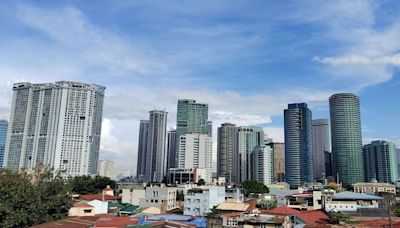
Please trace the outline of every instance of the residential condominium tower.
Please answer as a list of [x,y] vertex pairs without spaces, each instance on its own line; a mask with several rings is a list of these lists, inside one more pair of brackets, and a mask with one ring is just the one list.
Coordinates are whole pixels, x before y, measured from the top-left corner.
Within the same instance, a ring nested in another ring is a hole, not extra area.
[[306,103],[297,103],[293,104],[289,104],[287,109],[284,110],[284,122],[285,144],[285,174],[286,182],[292,187],[297,187],[309,182],[314,181],[313,164],[312,135],[312,128],[311,126],[312,114]]
[[266,145],[256,146],[252,153],[251,157],[252,157],[251,165],[252,169],[252,179],[264,184],[265,185],[270,184],[273,182],[274,178],[274,165],[273,152],[272,148],[268,145]]
[[154,110],[150,112],[149,125],[147,143],[146,163],[145,164],[146,168],[145,179],[147,181],[158,182],[162,182],[165,175],[168,175],[165,173],[166,161],[166,148],[167,120],[167,111]]
[[143,182],[145,180],[146,168],[147,142],[148,144],[149,121],[147,120],[142,120],[140,121],[139,132],[138,148],[137,163],[137,171],[136,176],[139,181],[139,182]]
[[177,164],[177,168],[184,169],[196,168],[205,169],[206,173],[205,177],[202,177],[206,183],[211,183],[212,179],[212,138],[205,134],[193,133],[182,135],[179,138],[179,146],[178,150],[180,156]]
[[274,166],[274,180],[277,182],[284,182],[285,180],[285,144],[283,143],[272,142],[270,145],[271,146],[273,151]]
[[237,153],[236,157],[237,161],[235,163],[236,170],[238,182],[240,183],[246,180],[252,179],[252,165],[251,158],[253,152],[256,148],[258,146],[264,145],[264,133],[262,128],[256,127],[238,127],[236,133],[236,153]]
[[373,180],[377,180],[378,182],[391,183],[396,183],[398,180],[398,174],[396,152],[396,148],[394,143],[387,141],[381,140],[376,141],[372,141],[370,144],[364,145],[363,149],[364,157],[365,181],[369,182]]
[[169,172],[170,169],[176,167],[175,159],[176,149],[176,130],[174,129],[169,131],[168,130],[167,148],[167,167],[166,172]]
[[5,167],[12,170],[27,169],[33,169],[39,164],[47,165],[63,172],[64,176],[91,175],[97,174],[100,139],[104,93],[105,87],[74,82],[61,81],[56,83],[34,84],[26,82],[13,84],[13,97],[4,160]]
[[236,163],[237,159],[236,154],[236,125],[229,123],[224,123],[218,128],[217,139],[217,177],[224,177],[228,183],[237,183],[238,179],[237,178],[236,168],[237,164]]
[[359,97],[350,93],[340,93],[332,95],[329,99],[330,109],[331,133],[333,169],[333,176],[338,177],[340,182],[346,185],[364,181],[364,173],[362,147],[360,109]]
[[190,133],[209,134],[209,130],[210,126],[208,122],[208,104],[195,103],[197,102],[194,100],[184,99],[178,101],[177,110],[177,121],[176,136],[177,142],[175,158],[177,164],[180,156],[179,151],[179,147],[178,143],[181,135],[184,135]]
[[325,156],[326,153],[330,153],[330,148],[329,125],[329,119],[316,119],[312,121],[312,133],[313,151],[314,165],[313,163],[314,171],[314,179],[320,179],[325,178],[327,174],[326,172],[325,161],[326,161]]
[[115,168],[114,161],[106,160],[99,160],[98,170],[98,174],[99,176],[108,177],[111,179],[116,179],[116,172]]
[[4,120],[0,120],[0,168],[4,167],[3,166],[4,155],[6,140],[7,137],[8,121]]

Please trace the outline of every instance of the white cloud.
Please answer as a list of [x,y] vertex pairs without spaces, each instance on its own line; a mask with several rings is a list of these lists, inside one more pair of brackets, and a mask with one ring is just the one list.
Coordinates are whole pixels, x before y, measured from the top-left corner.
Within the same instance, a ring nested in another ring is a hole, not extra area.
[[321,58],[317,56],[313,60],[323,63],[333,65],[344,65],[348,64],[363,65],[391,65],[400,66],[400,55],[398,54],[393,54],[395,55],[388,56],[384,56],[374,57],[358,55],[343,56],[337,57],[327,57]]

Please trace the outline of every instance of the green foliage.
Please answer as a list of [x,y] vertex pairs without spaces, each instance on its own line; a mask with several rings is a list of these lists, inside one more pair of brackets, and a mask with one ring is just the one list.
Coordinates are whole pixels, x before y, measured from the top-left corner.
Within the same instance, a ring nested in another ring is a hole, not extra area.
[[71,187],[72,192],[80,195],[91,194],[99,194],[101,193],[103,189],[107,187],[107,185],[111,185],[109,186],[114,189],[116,185],[116,182],[107,177],[97,176],[93,177],[89,176],[77,176],[69,178],[69,183]]
[[52,172],[48,170],[46,172],[36,177],[36,183],[32,185],[31,177],[25,173],[17,173],[9,171],[1,171],[0,176],[0,227],[26,227],[51,221],[62,218],[65,216],[72,204],[72,199],[70,195],[68,195],[68,187],[59,176],[53,177]]
[[266,209],[268,210],[276,207],[277,206],[277,202],[274,200],[261,200],[259,204],[262,209]]
[[210,212],[205,215],[206,218],[216,218],[219,213],[218,208],[217,210],[217,206],[213,206],[213,207]]
[[244,180],[246,181],[242,182],[242,187],[243,185],[245,195],[247,196],[251,193],[255,193],[257,194],[261,193],[261,194],[270,192],[269,191],[269,190],[265,185],[254,180]]
[[353,224],[356,222],[352,221],[352,220],[350,216],[342,212],[331,212],[330,214],[331,222],[334,224]]
[[205,185],[205,180],[203,179],[199,179],[199,181],[197,183],[198,186]]
[[184,199],[184,195],[183,190],[177,190],[176,199],[178,201],[183,201]]

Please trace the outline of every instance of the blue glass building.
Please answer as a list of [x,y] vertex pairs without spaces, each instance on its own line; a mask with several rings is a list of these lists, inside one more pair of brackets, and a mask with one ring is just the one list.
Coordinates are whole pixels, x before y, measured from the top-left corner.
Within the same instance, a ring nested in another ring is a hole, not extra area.
[[8,123],[8,121],[4,120],[0,120],[0,168],[4,167],[3,166],[3,163],[5,147],[7,135]]
[[300,186],[305,183],[311,182],[314,180],[313,165],[312,133],[312,114],[306,103],[296,103],[294,104],[289,104],[287,109],[284,110],[284,121],[285,143],[285,168],[286,172],[285,177],[287,183],[293,188]]

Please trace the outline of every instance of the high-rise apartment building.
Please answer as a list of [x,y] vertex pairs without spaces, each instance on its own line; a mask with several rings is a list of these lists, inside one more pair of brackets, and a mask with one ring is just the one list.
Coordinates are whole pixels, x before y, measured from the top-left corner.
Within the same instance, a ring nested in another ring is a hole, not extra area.
[[98,169],[98,174],[99,176],[108,177],[111,179],[116,179],[116,172],[114,162],[109,160],[99,160]]
[[398,148],[396,148],[396,154],[397,160],[398,174],[400,177],[400,149]]
[[181,135],[186,135],[184,134],[192,133],[209,134],[208,113],[208,104],[195,103],[197,102],[194,100],[183,99],[178,101],[177,110],[177,118],[176,139],[177,139],[175,160],[177,164],[180,156],[179,151],[179,147],[178,143]]
[[334,171],[332,176],[339,176],[339,182],[345,184],[352,184],[364,181],[364,174],[362,149],[361,130],[360,107],[359,97],[350,93],[340,93],[332,95],[329,99],[330,109],[331,133],[332,153],[333,167]]
[[166,172],[169,172],[170,169],[176,167],[175,159],[176,149],[176,130],[170,130],[169,132],[168,130],[167,147],[167,168]]
[[177,166],[178,168],[183,169],[196,168],[205,169],[207,175],[203,179],[208,183],[212,182],[212,138],[205,134],[193,133],[182,135],[179,138],[179,146],[178,150],[180,155]]
[[166,152],[165,154],[167,127],[167,112],[159,110],[150,111],[150,113],[147,145],[146,164],[145,163],[146,168],[145,181],[161,182],[166,174],[165,172],[166,162]]
[[252,175],[252,179],[264,184],[265,185],[270,184],[273,182],[274,176],[274,165],[273,152],[272,148],[268,145],[262,145],[260,146],[256,146],[253,151],[251,155],[252,161],[251,159]]
[[363,149],[364,157],[365,181],[369,182],[372,180],[377,180],[378,182],[391,183],[396,183],[398,180],[398,173],[396,153],[396,148],[394,143],[387,141],[381,140],[376,141],[372,141],[370,144],[364,145]]
[[217,141],[217,177],[224,177],[228,183],[238,183],[237,175],[236,170],[237,165],[236,163],[237,159],[236,154],[236,125],[229,123],[224,123],[218,128]]
[[7,137],[8,121],[4,120],[0,120],[0,168],[4,167],[3,166],[4,155],[6,140]]
[[330,152],[330,147],[329,124],[329,119],[316,119],[312,121],[312,131],[313,153],[314,163],[313,167],[314,171],[314,179],[321,179],[326,177],[325,157],[325,153]]
[[149,131],[149,121],[147,120],[142,120],[140,121],[139,132],[138,149],[137,162],[137,170],[136,175],[137,179],[141,182],[145,181],[146,169],[147,148]]
[[274,180],[277,182],[284,182],[285,180],[285,145],[284,143],[280,143],[274,142],[269,145],[272,147],[274,163]]
[[312,135],[312,125],[311,127],[312,114],[306,103],[297,103],[293,104],[289,104],[287,109],[284,110],[284,122],[285,144],[285,174],[286,182],[292,187],[297,187],[303,184],[314,180],[313,165]]
[[253,152],[256,148],[258,146],[264,145],[264,133],[262,128],[254,127],[238,127],[236,133],[236,145],[237,161],[235,162],[237,177],[239,183],[243,182],[243,181],[252,179],[252,167],[251,156]]
[[4,160],[5,167],[12,170],[27,169],[32,169],[41,163],[62,171],[65,176],[88,175],[96,174],[97,170],[100,140],[104,93],[105,87],[74,82],[61,81],[56,83],[34,84],[25,82],[21,83],[15,83],[13,87],[13,97]]

